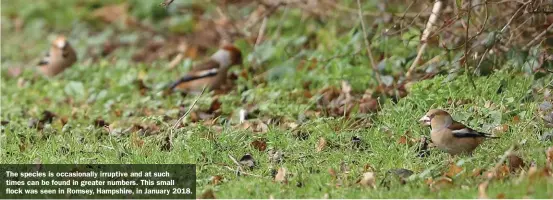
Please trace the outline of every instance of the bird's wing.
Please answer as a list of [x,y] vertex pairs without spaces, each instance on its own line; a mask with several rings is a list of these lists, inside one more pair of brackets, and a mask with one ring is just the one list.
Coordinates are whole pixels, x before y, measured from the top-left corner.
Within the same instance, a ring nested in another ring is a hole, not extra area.
[[41,66],[48,65],[50,61],[50,54],[48,51],[45,56],[39,61],[38,66]]
[[454,137],[461,138],[476,138],[481,137],[496,138],[498,137],[493,137],[489,134],[476,131],[470,128],[465,126],[464,124],[455,121],[450,125],[447,128],[451,130]]
[[199,79],[216,76],[218,72],[218,68],[213,68],[209,69],[200,71],[192,71],[178,80],[172,83],[169,87],[170,90],[172,90],[184,83],[192,81]]
[[210,59],[206,61],[193,67],[190,71],[191,72],[198,72],[202,71],[215,69],[219,69],[219,63],[211,59]]

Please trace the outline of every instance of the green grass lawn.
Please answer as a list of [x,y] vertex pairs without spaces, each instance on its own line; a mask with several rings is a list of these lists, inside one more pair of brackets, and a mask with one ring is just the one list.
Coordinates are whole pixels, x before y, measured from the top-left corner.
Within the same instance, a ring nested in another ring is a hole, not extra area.
[[[541,135],[552,130],[546,127],[539,114],[539,106],[546,98],[543,93],[551,87],[551,73],[540,79],[520,71],[518,64],[527,64],[526,60],[505,61],[488,76],[474,76],[475,89],[464,72],[453,78],[442,72],[431,79],[414,83],[408,90],[408,95],[395,102],[389,98],[382,98],[380,112],[367,114],[354,109],[349,116],[312,115],[318,108],[321,89],[330,86],[340,87],[342,81],[350,82],[355,97],[361,96],[366,89],[377,86],[368,59],[357,51],[364,51],[362,37],[355,20],[344,23],[330,19],[324,26],[311,19],[305,20],[303,27],[296,24],[302,17],[298,10],[290,9],[286,15],[280,12],[269,18],[266,41],[254,49],[244,38],[235,42],[246,56],[245,66],[230,70],[237,74],[257,63],[266,74],[261,82],[253,80],[259,75],[239,76],[234,90],[217,98],[221,104],[219,117],[193,123],[189,115],[175,131],[170,150],[162,149],[173,125],[198,96],[174,94],[164,97],[162,89],[171,80],[186,72],[194,60],[185,60],[173,70],[166,69],[170,60],[160,60],[149,64],[130,61],[131,54],[141,49],[139,45],[118,49],[108,58],[90,59],[87,47],[99,48],[108,37],[116,37],[121,41],[138,37],[131,31],[121,31],[109,26],[96,33],[85,17],[69,15],[77,19],[53,24],[55,17],[69,11],[62,9],[59,14],[45,19],[13,10],[15,6],[3,0],[2,39],[1,116],[3,123],[0,138],[0,163],[139,163],[143,164],[188,163],[197,164],[197,196],[210,189],[218,198],[478,198],[478,185],[486,180],[485,175],[473,174],[478,169],[485,171],[493,168],[507,150],[516,143],[519,147],[515,152],[527,163],[523,170],[504,175],[490,183],[486,194],[491,198],[553,198],[553,177],[549,175],[527,176],[531,163],[542,169],[546,164],[545,150],[553,144],[552,140],[541,140]],[[416,122],[429,108],[441,108],[449,111],[455,119],[483,132],[492,132],[501,138],[486,141],[472,155],[452,158],[462,171],[455,173],[446,187],[429,186],[428,179],[437,180],[449,171],[448,155],[432,148],[428,156],[418,157],[416,140],[430,134],[430,130]],[[44,27],[68,33],[79,54],[79,62],[57,77],[47,78],[37,75],[31,66],[47,47],[54,32],[41,31]],[[405,42],[400,38],[379,36],[373,39],[374,51],[386,56],[387,60],[382,61],[383,73],[390,76],[405,69],[406,58],[414,55],[417,43]],[[249,121],[263,120],[268,129],[260,132],[242,128],[237,119],[240,108],[251,110]],[[238,160],[248,152],[255,160],[255,166],[244,174],[237,175],[232,157]],[[393,174],[386,175],[388,171],[400,168],[409,169],[415,173],[402,185]],[[200,98],[195,108],[198,112],[208,110],[215,95],[207,91]],[[366,187],[356,183],[368,170],[376,174],[376,188]],[[23,29],[16,33],[8,13],[15,13],[27,20]],[[40,121],[46,110],[56,115],[41,128],[29,126],[31,121]],[[287,168],[287,183],[275,182],[273,176],[279,168]],[[39,5],[23,5],[23,10],[40,11],[54,8]],[[279,151],[284,154],[281,162],[272,162],[269,150]],[[319,60],[313,69],[297,68],[299,63]],[[23,73],[15,77],[9,75],[8,68],[22,67]],[[265,141],[267,148],[261,152],[253,141]],[[428,60],[441,52],[437,48],[428,50]],[[148,88],[142,93],[137,80],[142,80]],[[223,180],[214,185],[212,180],[216,175]],[[454,69],[456,64],[450,63],[440,67]],[[316,36],[316,43],[307,38],[310,34]],[[359,137],[360,143],[351,141],[355,137]],[[327,145],[319,145],[322,137]],[[374,5],[367,5],[367,10],[374,9]]]

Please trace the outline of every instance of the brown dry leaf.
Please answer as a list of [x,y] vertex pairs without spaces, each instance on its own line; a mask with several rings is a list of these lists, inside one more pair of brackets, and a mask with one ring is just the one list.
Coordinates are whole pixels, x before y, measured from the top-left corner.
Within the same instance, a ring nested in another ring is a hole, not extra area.
[[336,171],[332,168],[329,168],[328,171],[329,175],[334,179],[338,178],[337,177]]
[[501,125],[500,125],[494,128],[493,131],[494,134],[507,132],[509,130],[509,126],[507,124],[503,124]]
[[369,187],[376,188],[375,181],[375,176],[374,172],[365,172],[362,177],[357,183],[363,186],[367,186]]
[[444,188],[449,187],[453,185],[453,181],[451,178],[445,177],[440,177],[435,180],[431,182],[430,187],[432,191],[436,191]]
[[510,172],[514,172],[524,167],[525,165],[523,159],[518,156],[514,154],[510,154],[508,157],[509,163],[509,168]]
[[399,144],[407,144],[407,143],[409,140],[408,141],[407,136],[403,135],[401,136],[400,137],[397,142]]
[[219,98],[215,98],[211,103],[209,110],[206,112],[212,114],[219,110],[220,109],[222,104],[218,99]]
[[205,191],[201,194],[200,199],[216,199],[216,198],[212,189],[209,189]]
[[139,137],[137,132],[133,132],[132,134],[131,132],[131,144],[136,147],[141,148],[144,144],[144,140],[143,140]]
[[61,118],[60,116],[60,121],[62,125],[62,127],[66,125],[68,121],[68,117],[66,116],[62,116]]
[[109,123],[104,120],[100,118],[98,118],[94,121],[94,125],[97,127],[102,127],[109,126]]
[[268,153],[269,157],[269,161],[275,163],[279,163],[283,161],[284,159],[284,153],[282,151],[273,149],[270,149]]
[[286,169],[281,167],[282,168],[279,168],[277,173],[274,179],[274,181],[281,183],[287,184],[288,180],[287,182],[286,172],[287,174]]
[[215,175],[217,176],[212,176],[211,179],[211,184],[213,185],[217,185],[221,183],[222,183],[222,182],[224,178],[220,175]]
[[505,197],[506,197],[504,193],[501,193],[497,195],[496,198],[497,199],[505,199]]
[[362,113],[372,113],[376,112],[380,110],[380,105],[377,99],[372,98],[370,95],[364,95],[362,99],[359,102],[359,112]]
[[551,147],[549,147],[546,151],[546,160],[547,164],[551,167],[553,167],[553,146]]
[[484,182],[480,184],[479,183],[478,190],[478,194],[480,195],[478,195],[480,199],[488,199],[487,190],[487,188],[489,183],[490,182],[486,181]]
[[509,167],[505,164],[502,165],[498,168],[496,173],[496,177],[501,179],[502,178],[508,175],[509,175],[510,171],[509,172]]
[[463,171],[463,168],[459,166],[455,165],[457,164],[451,163],[453,164],[450,164],[448,171],[445,175],[452,178],[454,177]]
[[253,120],[249,121],[246,121],[238,125],[238,127],[244,130],[249,130],[253,132],[262,133],[264,133],[268,131],[268,125],[263,122],[264,121],[258,120]]
[[126,18],[128,10],[128,6],[127,3],[123,3],[119,4],[114,4],[105,6],[101,8],[97,9],[92,12],[92,16],[101,20],[102,20],[107,23],[112,23],[118,20]]
[[265,139],[256,139],[258,140],[254,140],[251,144],[252,147],[260,151],[265,151],[267,147],[267,143],[266,143]]
[[320,136],[318,143],[316,147],[316,151],[319,152],[323,151],[327,144],[327,142],[325,138],[321,137]]

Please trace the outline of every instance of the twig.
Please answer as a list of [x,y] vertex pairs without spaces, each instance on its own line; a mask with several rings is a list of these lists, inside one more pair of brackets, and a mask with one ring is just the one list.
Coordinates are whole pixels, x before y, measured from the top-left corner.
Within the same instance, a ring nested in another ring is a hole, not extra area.
[[[262,19],[264,19],[276,11],[280,6],[287,5],[286,3],[280,2],[278,4],[273,6],[269,6],[268,10],[260,17],[253,22],[244,26],[244,28],[246,31],[257,24],[257,23],[261,22]],[[260,1],[257,3],[259,3],[267,7],[267,6],[264,2]]]
[[[512,15],[512,16],[510,19],[504,26],[500,31],[501,32],[496,34],[503,34],[504,32],[510,24],[511,24],[518,13],[520,11],[528,5],[528,4],[533,1],[529,1],[525,3]],[[480,67],[486,55],[489,51],[495,44],[498,39],[498,37],[494,36],[492,44],[492,45],[487,46],[483,54],[480,58],[479,62],[474,71],[476,72]],[[490,34],[494,34],[496,33],[492,33]],[[464,58],[467,59],[467,57]],[[548,27],[549,28],[552,26]]]
[[465,37],[465,41],[464,60],[465,74],[467,77],[473,88],[476,89],[476,86],[473,79],[472,78],[472,73],[469,72],[469,44],[468,46],[469,38],[469,33],[472,7],[472,0],[470,0],[469,3],[467,14],[467,20]]
[[191,111],[194,107],[201,96],[202,96],[206,89],[206,86],[204,86],[201,92],[196,98],[192,104],[189,108],[174,124],[171,128],[170,131],[170,138],[172,139],[174,135],[174,131],[180,122],[187,116],[188,116]]
[[239,167],[242,165],[233,157],[229,154],[228,155],[233,162]]
[[414,70],[417,66],[427,46],[427,40],[432,30],[438,19],[443,4],[442,0],[437,0],[434,4],[432,11],[425,29],[421,37],[421,41],[422,45],[419,50],[415,59],[410,67],[407,72],[405,80],[409,80],[411,77]]
[[553,23],[548,26],[550,27],[548,27],[542,32],[532,40],[526,45],[523,48],[523,50],[527,50],[531,46],[533,45],[539,40],[549,31],[553,30]]
[[373,57],[370,47],[371,45],[367,37],[367,33],[365,25],[363,18],[363,12],[360,0],[357,0],[358,8],[358,12],[362,28],[364,41],[369,59],[371,63],[373,70],[374,76],[380,86],[382,84],[381,80],[376,63]]
[[165,1],[160,4],[166,8],[175,0],[165,0]]
[[258,37],[257,35],[256,42],[254,48],[254,49],[258,47],[258,46],[261,42],[263,38],[265,32],[266,26],[268,19],[268,17],[264,17],[259,30],[258,33]]

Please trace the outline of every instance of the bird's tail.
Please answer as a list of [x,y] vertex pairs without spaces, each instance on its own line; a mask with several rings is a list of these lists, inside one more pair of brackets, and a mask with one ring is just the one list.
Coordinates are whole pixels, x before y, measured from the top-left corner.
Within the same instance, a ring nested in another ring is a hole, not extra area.
[[488,133],[479,132],[479,134],[480,134],[487,138],[496,139],[500,138],[501,137],[494,136]]

